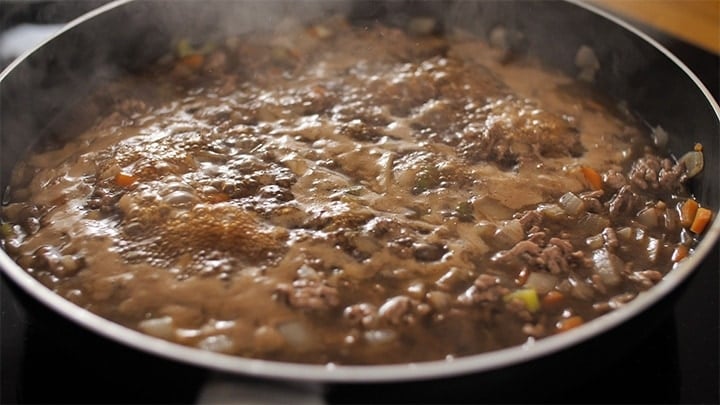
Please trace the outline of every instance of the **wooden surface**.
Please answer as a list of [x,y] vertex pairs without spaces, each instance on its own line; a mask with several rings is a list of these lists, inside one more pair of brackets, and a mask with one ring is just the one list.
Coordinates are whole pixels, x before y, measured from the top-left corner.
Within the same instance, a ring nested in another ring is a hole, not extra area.
[[697,46],[716,54],[720,54],[720,0],[589,0],[590,3],[613,12],[622,18],[635,20],[678,37]]

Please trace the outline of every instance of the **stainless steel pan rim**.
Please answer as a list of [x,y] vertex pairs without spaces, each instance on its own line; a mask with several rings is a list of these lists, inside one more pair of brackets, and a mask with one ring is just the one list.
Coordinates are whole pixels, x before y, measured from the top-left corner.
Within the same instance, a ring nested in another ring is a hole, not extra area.
[[[720,238],[720,221],[715,219],[692,255],[683,261],[658,284],[624,306],[570,331],[535,341],[529,341],[523,345],[481,354],[441,361],[404,364],[355,366],[329,364],[317,365],[289,363],[250,359],[210,352],[176,344],[140,333],[100,317],[64,299],[47,288],[18,266],[4,251],[0,251],[0,269],[23,290],[55,312],[96,333],[117,342],[148,353],[185,363],[234,374],[277,379],[310,382],[382,382],[416,380],[443,377],[494,370],[540,358],[576,345],[608,331],[638,315],[665,297],[687,279],[713,248]],[[690,70],[671,53],[646,35],[619,19],[602,11],[575,0],[569,2],[592,11],[624,28],[651,44],[679,67],[690,78],[712,106],[716,119],[720,121],[720,109],[710,93]],[[65,32],[102,13],[136,0],[117,0],[88,13],[65,26],[56,36],[61,35]],[[31,54],[52,40],[52,38],[17,59],[0,74],[0,83]]]

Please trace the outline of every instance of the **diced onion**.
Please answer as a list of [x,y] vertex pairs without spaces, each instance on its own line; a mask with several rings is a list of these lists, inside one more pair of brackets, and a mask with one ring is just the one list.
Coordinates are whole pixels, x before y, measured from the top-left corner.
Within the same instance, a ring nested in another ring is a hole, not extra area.
[[623,227],[617,230],[616,231],[616,235],[621,239],[625,240],[629,240],[633,237],[634,233],[633,234],[633,229],[629,227]]
[[540,212],[545,216],[551,219],[559,219],[567,215],[562,207],[556,204],[546,204],[539,207]]
[[364,332],[364,337],[367,342],[371,344],[379,344],[388,343],[392,341],[396,338],[396,333],[392,330],[372,330]]
[[596,233],[601,231],[609,225],[608,219],[602,216],[596,214],[590,213],[586,213],[579,219],[578,223],[585,232],[590,233]]
[[495,220],[511,217],[514,211],[493,198],[488,197],[484,197],[476,200],[473,205],[476,212],[488,219]]
[[162,338],[169,339],[173,337],[175,332],[172,318],[168,316],[164,316],[164,317],[149,319],[143,321],[138,324],[138,328],[145,333],[154,336]]
[[623,267],[623,262],[619,257],[609,252],[605,249],[598,249],[593,252],[594,272],[599,275],[603,283],[608,286],[615,286],[621,283],[622,280],[620,274]]
[[658,213],[654,207],[649,207],[644,209],[637,214],[637,221],[641,224],[649,228],[655,228],[658,224],[659,217]]
[[569,284],[571,285],[570,294],[574,297],[586,301],[591,301],[594,296],[594,290],[589,284],[582,280],[577,279],[573,277],[569,277]]
[[585,210],[584,204],[583,200],[571,192],[569,192],[561,196],[559,201],[560,205],[563,209],[568,215],[577,215]]
[[704,162],[703,153],[700,151],[690,151],[681,157],[678,162],[684,164],[685,166],[686,175],[690,178],[694,177],[702,171],[704,166]]
[[202,340],[198,343],[198,347],[205,350],[222,353],[227,353],[232,351],[234,344],[231,338],[225,335],[217,335],[213,336],[210,336]]
[[578,77],[582,80],[593,82],[596,73],[600,67],[600,63],[592,48],[586,45],[582,45],[578,50],[575,57],[575,64],[580,70]]
[[277,330],[290,345],[294,347],[307,347],[311,342],[311,337],[307,330],[300,322],[294,321],[289,321],[281,324],[277,326]]
[[524,239],[524,231],[521,223],[517,220],[511,220],[506,222],[503,226],[498,229],[494,235],[496,240],[502,244],[507,246],[511,246],[519,242]]
[[646,249],[648,256],[649,262],[655,263],[662,253],[664,246],[662,242],[656,238],[649,237]]
[[601,248],[604,244],[604,238],[602,234],[598,234],[591,236],[586,239],[586,244],[592,249],[597,249]]
[[557,284],[558,278],[552,274],[541,272],[532,272],[528,277],[527,282],[523,285],[526,287],[533,288],[536,292],[540,294],[544,294],[554,289],[556,284]]
[[660,125],[652,129],[652,137],[655,145],[662,149],[666,146],[669,139],[669,135]]

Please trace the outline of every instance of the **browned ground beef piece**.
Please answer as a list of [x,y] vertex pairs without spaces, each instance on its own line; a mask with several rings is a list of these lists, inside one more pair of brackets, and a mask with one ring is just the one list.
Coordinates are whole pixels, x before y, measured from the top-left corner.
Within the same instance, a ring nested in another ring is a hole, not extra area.
[[493,260],[501,262],[507,262],[516,261],[517,259],[526,260],[526,257],[529,261],[538,256],[542,253],[542,249],[538,244],[527,240],[519,242],[509,250],[498,252],[493,258]]
[[527,239],[519,242],[509,250],[501,251],[493,256],[493,261],[507,265],[521,266],[526,265],[535,270],[543,270],[548,271],[553,274],[567,274],[571,269],[580,266],[586,266],[585,260],[583,252],[573,247],[572,243],[568,240],[552,236],[546,244],[544,240],[547,234],[535,232]]
[[337,289],[328,285],[324,280],[310,279],[298,279],[289,284],[279,284],[276,291],[280,299],[285,299],[289,305],[298,308],[303,309],[326,310],[336,306],[340,303]]
[[580,198],[583,200],[586,207],[589,212],[597,213],[601,213],[605,211],[605,209],[600,199],[605,195],[604,190],[594,190],[596,191],[587,192],[580,194]]
[[684,179],[685,171],[684,165],[680,164],[675,164],[668,158],[662,158],[652,155],[648,155],[638,159],[634,162],[629,174],[629,180],[637,187],[642,190],[651,191],[661,191],[667,193],[672,193],[679,190]]
[[463,138],[459,145],[460,155],[471,161],[485,160],[495,162],[502,166],[510,166],[527,161],[536,161],[542,157],[577,156],[582,155],[584,148],[580,142],[577,129],[568,121],[554,114],[539,109],[527,100],[506,97],[498,100],[484,107],[477,114],[482,120],[480,125],[470,124],[463,131]]
[[629,185],[625,185],[609,200],[608,205],[610,215],[614,217],[619,217],[625,215],[631,215],[638,211],[642,206],[643,200],[639,195],[632,191],[631,187]]
[[378,309],[374,305],[366,303],[359,303],[346,307],[343,313],[344,318],[348,320],[353,325],[366,327],[368,328],[376,326],[378,321]]
[[99,183],[94,190],[86,205],[87,209],[100,210],[102,213],[107,214],[111,213],[117,210],[117,203],[124,193],[116,188],[108,184],[103,185]]
[[495,276],[487,274],[482,274],[476,278],[472,286],[461,295],[458,299],[459,302],[463,304],[471,304],[496,302],[509,292],[508,288],[501,285],[499,279]]
[[532,210],[523,214],[519,219],[520,223],[524,226],[522,227],[527,231],[533,227],[539,225],[542,221],[542,214],[534,210]]
[[414,304],[412,299],[406,296],[398,296],[388,299],[378,310],[379,316],[385,320],[392,324],[398,324],[404,321],[406,322],[412,320],[409,316],[413,309]]
[[612,169],[603,174],[603,182],[604,186],[612,192],[618,191],[624,186],[628,184],[628,180],[624,174],[618,171]]

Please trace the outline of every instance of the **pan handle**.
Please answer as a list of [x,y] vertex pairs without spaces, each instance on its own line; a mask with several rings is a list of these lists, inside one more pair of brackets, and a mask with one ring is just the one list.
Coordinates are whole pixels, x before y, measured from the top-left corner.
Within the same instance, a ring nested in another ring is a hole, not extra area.
[[206,381],[200,388],[195,404],[200,405],[214,405],[218,404],[229,405],[235,404],[256,405],[294,404],[299,405],[323,405],[327,403],[324,398],[324,386],[319,383],[308,383],[277,380],[271,380],[239,376],[211,371]]

